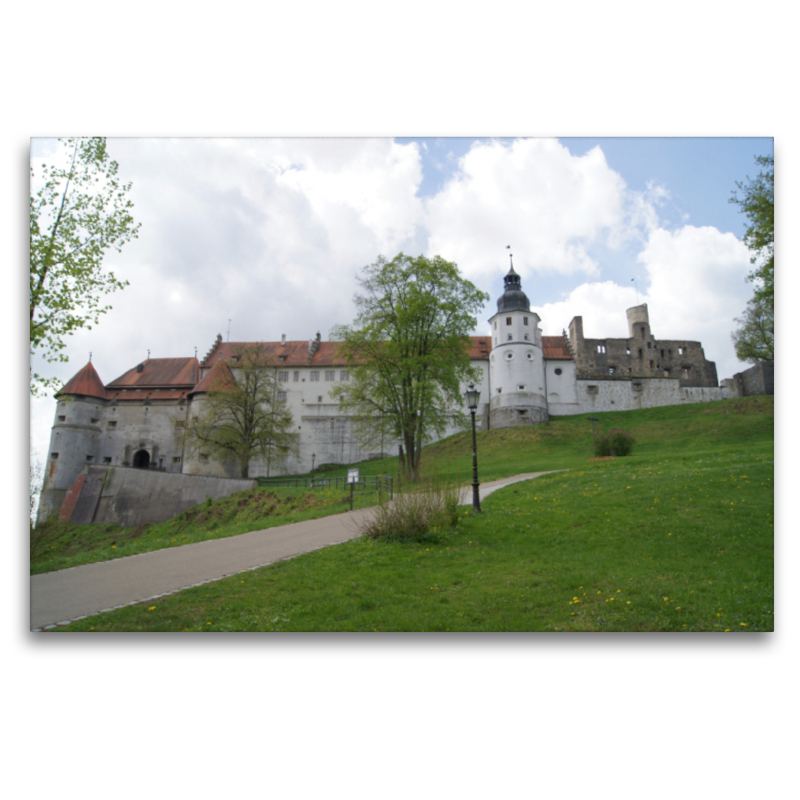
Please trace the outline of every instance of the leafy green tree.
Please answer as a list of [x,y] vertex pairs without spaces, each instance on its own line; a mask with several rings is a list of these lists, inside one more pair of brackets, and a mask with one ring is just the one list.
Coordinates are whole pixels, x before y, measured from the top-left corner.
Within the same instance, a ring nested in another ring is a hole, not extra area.
[[739,326],[732,335],[736,354],[739,360],[755,364],[762,361],[774,361],[774,312],[772,306],[765,301],[754,298],[749,303],[743,315],[735,319]]
[[740,325],[732,335],[738,359],[754,363],[774,359],[774,156],[757,156],[755,160],[763,169],[755,179],[748,178],[746,183],[737,183],[737,188],[742,194],[741,198],[735,191],[729,201],[738,205],[750,222],[742,240],[752,252],[751,262],[756,268],[746,277],[754,286],[754,295],[743,315],[735,320]]
[[248,478],[251,459],[258,457],[264,459],[271,467],[280,466],[290,455],[298,453],[298,436],[293,431],[293,418],[285,403],[277,399],[279,385],[276,368],[257,346],[247,346],[235,350],[236,361],[220,370],[205,397],[199,404],[202,408],[198,414],[193,413],[186,427],[186,446],[192,452],[206,453],[223,463],[233,463],[241,478]]
[[469,359],[469,335],[476,325],[476,314],[490,297],[461,276],[456,265],[441,258],[411,257],[401,253],[389,262],[382,255],[375,263],[365,267],[359,283],[363,291],[354,298],[358,313],[352,326],[335,326],[331,336],[340,342],[339,351],[350,368],[351,381],[338,384],[330,394],[340,399],[342,409],[355,417],[357,432],[363,443],[374,442],[383,437],[402,438],[404,471],[413,480],[418,479],[422,446],[436,436],[443,435],[449,424],[466,425],[460,384],[480,377]]
[[[121,184],[117,175],[118,164],[108,157],[105,138],[60,139],[61,156],[58,164],[45,165],[39,176],[30,168],[31,189],[30,204],[30,354],[50,363],[67,361],[64,337],[85,326],[89,330],[110,307],[100,305],[102,296],[128,285],[101,267],[104,254],[110,248],[119,251],[124,244],[137,236],[140,225],[135,223],[131,214],[132,203],[128,197],[131,184]],[[43,376],[31,370],[31,394],[40,395],[58,386],[56,378]]]

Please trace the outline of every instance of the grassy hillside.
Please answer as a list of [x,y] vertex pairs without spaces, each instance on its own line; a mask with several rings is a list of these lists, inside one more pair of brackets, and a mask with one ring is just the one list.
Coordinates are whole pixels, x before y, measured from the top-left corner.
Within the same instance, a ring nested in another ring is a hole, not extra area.
[[[734,403],[714,404],[599,415],[603,428],[622,427],[632,430],[639,444],[631,457],[590,462],[591,425],[583,419],[561,419],[544,428],[486,432],[479,443],[482,480],[520,472],[565,468],[569,471],[506,487],[486,500],[479,516],[464,508],[458,525],[424,542],[390,542],[363,538],[159,599],[154,605],[142,604],[89,618],[57,630],[282,631],[766,631],[773,630],[773,399],[755,398]],[[461,434],[434,446],[426,453],[429,469],[470,477],[471,456],[459,454],[467,439]],[[374,473],[379,465],[372,461],[361,468]]]
[[[771,443],[773,438],[774,406],[772,397],[756,397],[710,403],[564,417],[551,417],[549,424],[477,433],[477,441],[480,481],[489,481],[519,473],[574,468],[585,464],[592,455],[592,424],[587,418],[592,415],[600,421],[594,425],[597,433],[615,428],[630,430],[637,440],[632,457],[649,457],[681,453],[710,452],[747,443]],[[465,431],[424,448],[423,470],[469,482],[472,478],[472,455],[471,432]],[[358,465],[363,473],[396,475],[398,458],[394,457],[363,462]],[[346,475],[344,468],[331,471],[331,475]]]

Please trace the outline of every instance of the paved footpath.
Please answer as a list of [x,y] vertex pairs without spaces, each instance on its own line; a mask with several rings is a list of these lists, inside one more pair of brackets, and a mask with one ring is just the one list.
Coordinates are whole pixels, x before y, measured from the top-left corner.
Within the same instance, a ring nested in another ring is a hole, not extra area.
[[[149,600],[190,587],[218,580],[245,570],[249,570],[358,537],[360,524],[374,512],[368,508],[360,510],[248,533],[222,539],[212,540],[31,576],[30,585],[31,630],[39,630],[117,608]],[[532,479],[548,473],[539,472],[518,475],[480,485],[481,500],[498,489],[516,482]],[[461,504],[471,504],[472,490],[470,486],[462,492]]]

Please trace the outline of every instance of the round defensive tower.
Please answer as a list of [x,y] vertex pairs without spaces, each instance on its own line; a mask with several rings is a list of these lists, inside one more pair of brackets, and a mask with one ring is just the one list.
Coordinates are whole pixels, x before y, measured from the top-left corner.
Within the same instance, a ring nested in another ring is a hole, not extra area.
[[[650,327],[647,303],[627,309],[626,313],[629,330],[630,338],[640,338],[644,339],[646,335],[650,335]],[[643,328],[646,334],[641,333]]]
[[66,493],[85,466],[98,460],[101,435],[101,427],[106,401],[106,390],[90,361],[85,367],[72,378],[56,396],[58,401],[51,437],[37,519],[44,520],[58,511]]
[[531,311],[528,298],[521,288],[521,278],[514,270],[512,261],[511,267],[504,279],[504,292],[497,302],[497,312],[490,320],[492,331],[492,346],[490,365],[492,394],[490,402],[490,428],[496,429],[547,422],[549,418],[546,399],[545,368],[539,315]]

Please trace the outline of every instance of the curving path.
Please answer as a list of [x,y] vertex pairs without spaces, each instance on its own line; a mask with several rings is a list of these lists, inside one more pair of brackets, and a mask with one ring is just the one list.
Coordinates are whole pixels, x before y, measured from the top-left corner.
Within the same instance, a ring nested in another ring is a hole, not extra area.
[[[30,630],[40,630],[113,609],[149,600],[193,586],[218,580],[244,570],[249,570],[358,537],[360,522],[373,511],[369,508],[216,540],[211,540],[33,576],[30,580]],[[479,491],[482,500],[499,488],[550,473],[539,472],[522,474],[482,484]],[[471,504],[472,490],[470,486],[462,492],[461,504]]]

